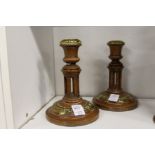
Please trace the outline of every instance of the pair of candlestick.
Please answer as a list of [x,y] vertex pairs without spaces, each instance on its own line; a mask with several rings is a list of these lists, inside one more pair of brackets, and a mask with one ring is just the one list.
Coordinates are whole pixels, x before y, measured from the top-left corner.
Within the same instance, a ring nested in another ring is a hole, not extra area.
[[64,49],[65,56],[63,60],[67,63],[62,70],[64,77],[65,95],[62,100],[56,102],[51,107],[47,109],[46,114],[47,119],[51,122],[55,124],[67,126],[75,126],[88,124],[95,121],[99,116],[99,108],[106,110],[115,111],[124,111],[131,110],[137,107],[137,99],[130,94],[123,91],[121,85],[122,74],[123,64],[119,61],[122,57],[121,52],[122,48],[125,43],[117,40],[108,42],[108,46],[110,47],[110,54],[109,58],[112,60],[108,67],[109,69],[109,88],[105,91],[94,97],[92,103],[88,101],[81,98],[79,92],[79,76],[81,69],[76,63],[80,60],[78,56],[78,49],[81,45],[81,41],[77,39],[65,39],[60,42],[60,46]]

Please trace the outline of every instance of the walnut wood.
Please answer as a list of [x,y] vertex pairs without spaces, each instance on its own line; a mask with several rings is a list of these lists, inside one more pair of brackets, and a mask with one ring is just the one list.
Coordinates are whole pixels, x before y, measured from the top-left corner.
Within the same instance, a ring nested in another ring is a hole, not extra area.
[[[65,94],[62,100],[58,101],[51,106],[51,107],[47,109],[46,114],[47,119],[51,122],[55,124],[67,126],[76,126],[88,124],[94,121],[98,118],[99,112],[98,108],[93,104],[88,101],[81,98],[79,92],[79,75],[81,71],[80,67],[76,64],[80,59],[79,60],[78,53],[78,49],[81,44],[81,41],[77,39],[65,39],[60,42],[60,47],[61,45],[64,50],[64,52],[65,56],[63,60],[67,63],[63,68],[62,71],[64,75],[64,80]],[[81,105],[84,109],[85,113],[85,115],[75,116],[72,110],[71,106],[77,104]]]
[[[137,107],[137,101],[135,97],[128,93],[123,91],[121,86],[122,76],[123,65],[120,61],[120,60],[122,57],[121,52],[122,48],[125,43],[122,41],[121,41],[115,40],[117,41],[112,41],[108,42],[108,46],[110,47],[110,54],[109,58],[112,60],[108,67],[109,69],[109,87],[107,90],[107,91],[102,92],[98,95],[93,98],[93,103],[97,105],[102,109],[113,111],[124,111],[131,110]],[[116,102],[112,102],[108,100],[110,95],[111,94],[118,94],[119,96],[119,100]]]

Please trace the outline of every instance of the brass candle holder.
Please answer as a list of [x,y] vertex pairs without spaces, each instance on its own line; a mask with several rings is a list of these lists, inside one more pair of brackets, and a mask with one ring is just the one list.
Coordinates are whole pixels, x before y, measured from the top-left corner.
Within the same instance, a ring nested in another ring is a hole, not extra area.
[[[81,98],[79,92],[79,75],[81,71],[80,67],[76,64],[80,59],[79,60],[78,53],[78,49],[80,45],[81,47],[81,41],[77,39],[65,39],[60,42],[60,46],[64,49],[65,56],[63,60],[67,63],[63,68],[62,71],[64,75],[65,96],[64,96],[62,100],[57,101],[54,105],[47,109],[46,114],[47,119],[51,122],[55,124],[66,126],[76,126],[88,124],[94,121],[98,118],[99,111],[97,107],[93,104],[88,101]],[[83,110],[82,114],[76,114],[74,110],[73,111],[73,106],[77,106],[77,105],[81,107]]]
[[[109,67],[109,87],[107,91],[102,92],[98,95],[93,98],[93,103],[97,105],[102,109],[113,111],[124,111],[131,110],[137,107],[137,101],[135,97],[128,93],[123,91],[121,85],[122,73],[123,65],[120,61],[120,60],[122,57],[121,52],[122,48],[125,43],[122,41],[121,41],[115,40],[117,41],[112,41],[108,42],[108,46],[110,47],[110,54],[109,58],[113,61],[109,64],[108,69]],[[117,97],[118,99],[116,102],[109,98],[111,97],[111,99],[113,94],[113,97]]]

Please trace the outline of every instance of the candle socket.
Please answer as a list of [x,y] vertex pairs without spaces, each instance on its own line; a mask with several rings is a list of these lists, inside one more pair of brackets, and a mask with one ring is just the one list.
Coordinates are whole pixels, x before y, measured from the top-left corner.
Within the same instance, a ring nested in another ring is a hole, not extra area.
[[[98,118],[99,112],[98,108],[93,104],[88,101],[81,98],[79,92],[79,75],[81,71],[80,67],[76,64],[80,59],[79,60],[78,53],[78,49],[81,45],[81,41],[77,39],[65,39],[60,42],[60,46],[63,48],[65,56],[63,60],[67,63],[63,68],[62,71],[64,75],[64,81],[65,93],[64,97],[60,100],[54,103],[51,107],[47,109],[46,114],[47,119],[52,123],[59,125],[68,126],[76,126],[88,124],[94,121]],[[75,116],[74,111],[73,113],[72,106],[74,105],[79,105],[83,107],[85,114],[86,115],[81,115]]]
[[[102,92],[98,95],[93,98],[93,103],[97,105],[102,109],[113,111],[125,111],[135,109],[137,106],[137,101],[135,97],[128,93],[123,91],[121,86],[121,82],[122,76],[123,65],[120,61],[120,60],[122,57],[121,52],[122,48],[125,43],[123,41],[115,40],[107,43],[110,48],[110,54],[109,58],[112,60],[108,67],[109,69],[109,88],[105,91]],[[109,101],[109,98],[111,94],[114,94],[119,95],[119,98],[117,102]]]

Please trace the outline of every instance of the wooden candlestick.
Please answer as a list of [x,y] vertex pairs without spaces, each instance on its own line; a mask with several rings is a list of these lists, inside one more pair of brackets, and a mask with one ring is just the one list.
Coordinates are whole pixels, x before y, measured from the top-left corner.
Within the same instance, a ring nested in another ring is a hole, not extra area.
[[[119,41],[115,40],[117,41],[112,41],[108,42],[108,46],[110,47],[110,54],[109,58],[113,61],[109,64],[108,69],[109,67],[109,86],[108,90],[101,93],[93,98],[93,103],[97,105],[102,109],[113,111],[124,111],[131,110],[137,107],[137,100],[132,95],[128,93],[123,91],[121,85],[122,73],[123,65],[120,61],[121,57],[122,59],[121,50],[122,48],[125,43],[123,41]],[[113,101],[108,98],[112,95],[110,94],[113,94],[118,97],[118,99],[117,101]]]
[[[75,64],[80,60],[78,56],[78,49],[80,45],[81,47],[81,41],[77,39],[65,39],[60,42],[60,46],[64,49],[65,56],[63,60],[67,63],[63,68],[62,71],[64,75],[64,76],[65,95],[62,100],[58,101],[46,111],[46,116],[49,121],[55,124],[67,126],[75,126],[88,124],[94,121],[98,118],[99,111],[97,107],[93,104],[88,101],[81,98],[79,92],[79,75],[81,70],[79,66]],[[76,116],[74,111],[73,110],[73,106],[76,105],[80,105],[80,107],[84,110],[85,114]]]

